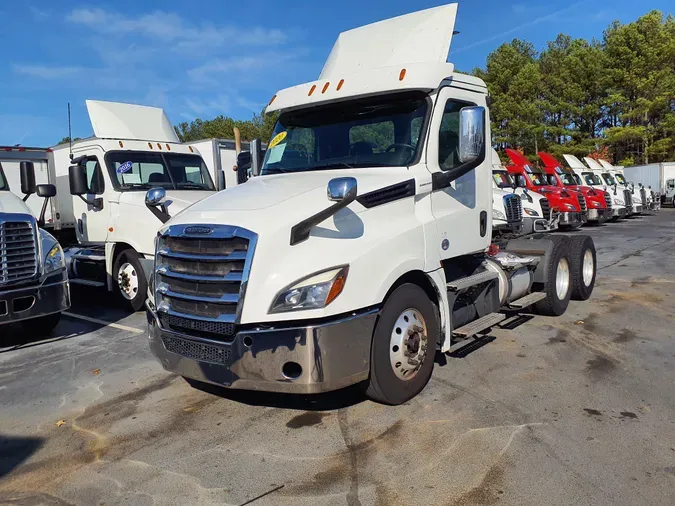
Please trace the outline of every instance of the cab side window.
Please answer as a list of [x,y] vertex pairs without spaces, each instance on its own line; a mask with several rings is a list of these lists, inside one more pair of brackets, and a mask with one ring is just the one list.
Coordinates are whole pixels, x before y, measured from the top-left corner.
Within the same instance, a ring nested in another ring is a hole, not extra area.
[[103,172],[100,164],[95,157],[86,160],[86,171],[90,194],[100,194],[104,193],[105,187]]
[[[453,169],[461,165],[459,156],[460,112],[463,107],[475,105],[452,100],[448,100],[444,108],[442,120],[439,132],[439,156],[438,160],[440,169],[446,171]],[[452,182],[450,192],[452,197],[467,207],[471,208],[475,208],[476,200],[476,178],[475,173],[476,169],[474,169]]]

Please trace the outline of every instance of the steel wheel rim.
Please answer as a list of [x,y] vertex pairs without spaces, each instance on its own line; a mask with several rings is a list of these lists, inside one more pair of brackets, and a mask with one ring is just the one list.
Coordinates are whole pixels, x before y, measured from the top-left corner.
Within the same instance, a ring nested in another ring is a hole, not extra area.
[[582,266],[583,280],[584,284],[586,287],[590,286],[593,279],[594,271],[594,264],[592,251],[589,249],[587,249],[584,254],[583,262]]
[[421,313],[417,309],[410,308],[403,311],[397,319],[392,329],[389,348],[390,362],[394,374],[403,381],[409,381],[416,377],[427,355],[428,333],[426,323]]
[[128,300],[132,300],[137,296],[139,288],[139,282],[136,270],[132,264],[128,263],[124,263],[120,267],[118,274],[118,286],[123,297]]
[[566,258],[561,258],[558,264],[556,272],[556,292],[558,299],[563,300],[566,298],[569,289],[570,281],[570,275],[569,264]]

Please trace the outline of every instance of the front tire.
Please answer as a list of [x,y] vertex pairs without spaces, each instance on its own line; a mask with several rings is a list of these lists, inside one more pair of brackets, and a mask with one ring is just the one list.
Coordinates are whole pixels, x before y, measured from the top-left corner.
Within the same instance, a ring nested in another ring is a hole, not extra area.
[[544,291],[547,297],[535,305],[537,312],[542,315],[551,316],[560,316],[567,310],[571,296],[571,274],[569,246],[569,239],[565,236],[550,236],[554,246],[550,256],[548,258],[549,264],[547,270],[547,277],[545,282]]
[[589,299],[592,293],[596,279],[597,267],[597,261],[596,252],[592,238],[587,235],[569,237],[569,245],[570,263],[572,278],[572,292],[571,296],[573,300],[577,300],[584,301]]
[[413,284],[403,284],[394,290],[386,301],[375,328],[371,350],[370,376],[366,394],[370,399],[384,404],[395,405],[403,404],[422,391],[430,379],[434,365],[435,354],[440,332],[436,308],[422,288]]
[[147,295],[147,281],[138,255],[135,250],[129,248],[120,252],[115,261],[113,266],[114,286],[120,302],[125,308],[134,312],[138,311],[142,309]]

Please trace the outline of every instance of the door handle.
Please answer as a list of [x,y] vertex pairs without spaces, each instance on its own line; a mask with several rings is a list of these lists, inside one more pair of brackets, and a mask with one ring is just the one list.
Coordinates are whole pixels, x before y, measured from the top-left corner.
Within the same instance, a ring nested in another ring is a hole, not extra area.
[[486,211],[482,211],[481,210],[479,224],[480,222],[480,236],[484,238],[487,232],[487,213]]

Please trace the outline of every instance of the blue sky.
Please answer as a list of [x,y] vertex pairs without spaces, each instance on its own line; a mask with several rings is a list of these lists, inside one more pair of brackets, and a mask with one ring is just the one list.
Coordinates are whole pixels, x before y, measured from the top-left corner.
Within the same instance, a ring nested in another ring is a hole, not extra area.
[[[0,5],[2,24],[0,39],[0,145],[49,146],[67,135],[66,103],[72,102],[74,136],[87,136],[92,134],[83,101],[87,98],[128,102],[164,107],[173,123],[200,118],[208,119],[220,114],[246,119],[261,109],[278,89],[316,79],[339,31],[447,2],[428,0],[363,0],[311,1],[303,0],[236,2],[231,0],[163,1],[158,0],[101,2],[27,0],[4,0]],[[484,64],[486,55],[500,44],[516,37],[532,41],[539,49],[561,32],[577,37],[598,38],[613,19],[628,23],[653,8],[675,13],[672,0],[587,0],[579,2],[520,0],[461,0],[456,28],[461,32],[453,41],[449,60],[465,71]]]

